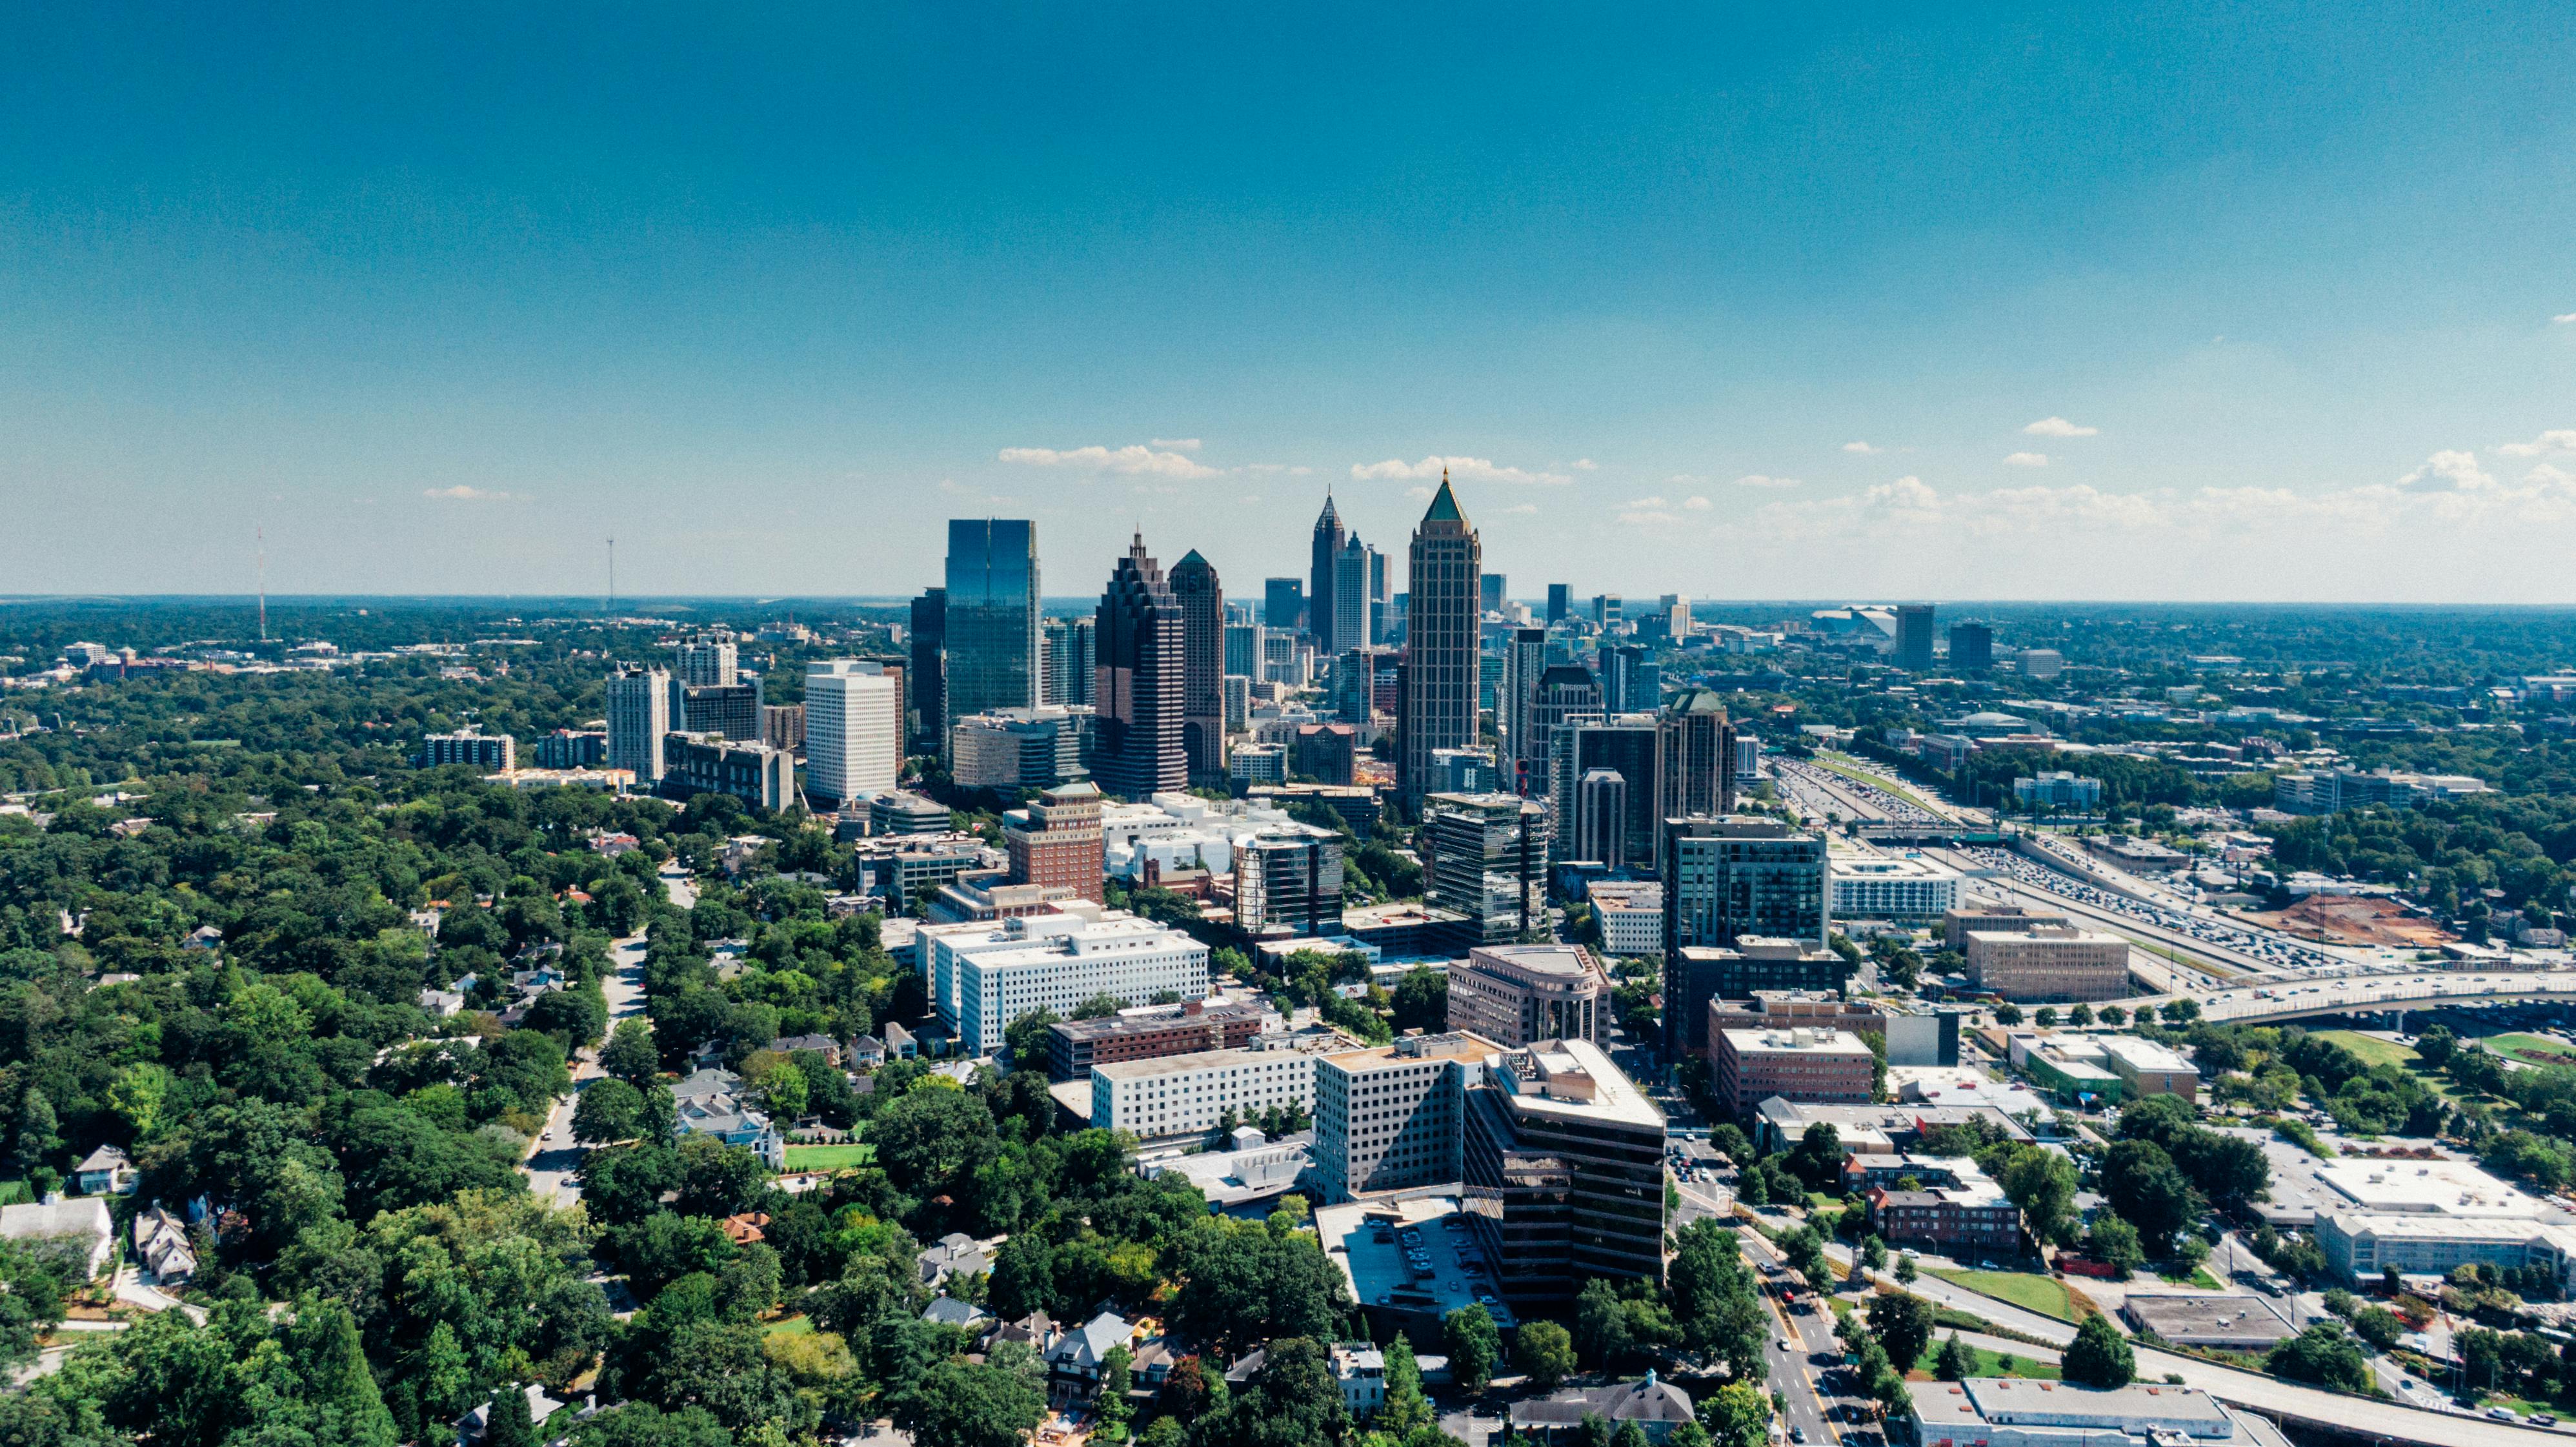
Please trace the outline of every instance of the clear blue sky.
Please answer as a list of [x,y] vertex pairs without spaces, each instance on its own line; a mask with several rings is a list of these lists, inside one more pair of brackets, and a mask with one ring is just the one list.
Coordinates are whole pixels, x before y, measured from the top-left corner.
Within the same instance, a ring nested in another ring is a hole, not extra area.
[[20,6],[0,68],[0,591],[246,589],[252,526],[264,523],[279,591],[591,592],[613,531],[626,591],[902,594],[936,579],[942,517],[989,510],[1038,518],[1050,593],[1094,591],[1136,522],[1167,563],[1196,545],[1248,596],[1264,573],[1294,571],[1328,480],[1366,536],[1400,544],[1430,459],[1462,458],[1460,496],[1513,587],[1732,595],[2576,600],[2576,97],[2576,6],[2277,5],[2025,8],[1741,6],[755,6],[136,6]]

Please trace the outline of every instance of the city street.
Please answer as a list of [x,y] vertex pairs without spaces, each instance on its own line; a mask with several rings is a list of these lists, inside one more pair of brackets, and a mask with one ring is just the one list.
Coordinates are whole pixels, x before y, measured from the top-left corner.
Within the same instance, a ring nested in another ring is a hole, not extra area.
[[[575,1092],[558,1100],[549,1115],[546,1130],[523,1165],[532,1193],[558,1207],[572,1205],[579,1200],[578,1170],[584,1152],[572,1140],[571,1123],[581,1089],[601,1075],[596,1049],[584,1049],[571,1064]],[[640,1016],[644,1010],[643,971],[645,937],[638,935],[613,942],[611,952],[612,971],[601,981],[608,1008],[610,1032],[622,1020]]]

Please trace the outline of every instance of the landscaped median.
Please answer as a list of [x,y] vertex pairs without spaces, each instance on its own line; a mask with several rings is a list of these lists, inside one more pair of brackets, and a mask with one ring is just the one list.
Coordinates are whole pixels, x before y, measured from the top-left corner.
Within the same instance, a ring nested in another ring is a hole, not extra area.
[[2075,1323],[2100,1311],[2088,1297],[2050,1276],[2034,1273],[2004,1272],[1938,1268],[1926,1268],[1926,1273],[1965,1289],[2063,1321]]

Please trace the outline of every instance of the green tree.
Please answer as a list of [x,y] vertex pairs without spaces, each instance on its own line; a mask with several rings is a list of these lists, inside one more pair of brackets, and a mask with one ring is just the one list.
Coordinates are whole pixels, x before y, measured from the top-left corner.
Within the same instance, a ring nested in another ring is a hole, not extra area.
[[497,1389],[490,1407],[484,1441],[485,1447],[537,1447],[538,1439],[528,1399],[522,1387],[515,1384],[504,1384]]
[[1044,1419],[1045,1401],[1040,1392],[1013,1374],[992,1366],[950,1361],[935,1364],[923,1378],[894,1392],[889,1399],[896,1425],[913,1434],[915,1440],[964,1447],[1016,1447]]
[[1546,1321],[1524,1324],[1519,1333],[1515,1359],[1536,1390],[1552,1391],[1574,1372],[1576,1361],[1571,1335],[1562,1324]]
[[2311,1324],[2297,1336],[2277,1344],[2266,1357],[2265,1370],[2286,1380],[2309,1383],[2354,1392],[2367,1392],[2373,1382],[2366,1358],[2340,1322],[2326,1321]]
[[1934,1311],[1930,1303],[1908,1294],[1875,1296],[1866,1312],[1870,1329],[1900,1373],[1911,1369],[1928,1347],[1934,1326]]
[[[1385,1399],[1375,1426],[1402,1441],[1435,1426],[1436,1419],[1424,1393],[1418,1361],[1405,1334],[1399,1331],[1385,1350]],[[1562,1337],[1563,1327],[1556,1330]]]
[[574,1140],[590,1144],[604,1144],[636,1138],[643,1133],[645,1102],[642,1092],[622,1079],[611,1077],[593,1081],[578,1097],[571,1125]]
[[2147,1140],[2122,1140],[2112,1145],[2103,1172],[2103,1193],[2112,1210],[2136,1228],[2141,1244],[2152,1259],[2171,1255],[2177,1235],[2199,1215],[2200,1203],[2185,1178],[2162,1148]]
[[2064,1155],[2031,1145],[2015,1151],[2003,1170],[2001,1183],[2008,1197],[2022,1209],[2033,1239],[2059,1245],[2069,1238],[2074,1228],[2073,1206],[2079,1183],[2073,1163]]
[[1500,1356],[1500,1336],[1492,1318],[1481,1304],[1473,1303],[1449,1312],[1444,1321],[1444,1336],[1450,1359],[1453,1382],[1471,1394],[1480,1392],[1489,1380]]
[[1975,1370],[1976,1362],[1974,1351],[1965,1345],[1954,1330],[1944,1342],[1935,1359],[1934,1374],[1940,1381],[1963,1381]]
[[660,1067],[659,1056],[650,1022],[640,1018],[631,1018],[617,1023],[599,1057],[600,1067],[606,1074],[640,1090],[657,1079]]
[[1615,1288],[1605,1277],[1589,1277],[1578,1295],[1573,1341],[1582,1360],[1596,1369],[1607,1369],[1623,1359],[1631,1348],[1626,1313]]
[[1774,1412],[1770,1396],[1757,1387],[1746,1384],[1729,1384],[1699,1399],[1699,1424],[1704,1428],[1715,1447],[1767,1447]]
[[2098,1314],[2087,1317],[2063,1355],[2062,1374],[2065,1380],[2081,1385],[2109,1389],[2128,1385],[2135,1377],[2134,1353],[2125,1338],[2112,1326],[2107,1317]]
[[2147,1261],[2137,1229],[2116,1215],[2105,1211],[2096,1216],[2089,1228],[2087,1246],[2089,1254],[2115,1268],[2116,1279],[2125,1280]]

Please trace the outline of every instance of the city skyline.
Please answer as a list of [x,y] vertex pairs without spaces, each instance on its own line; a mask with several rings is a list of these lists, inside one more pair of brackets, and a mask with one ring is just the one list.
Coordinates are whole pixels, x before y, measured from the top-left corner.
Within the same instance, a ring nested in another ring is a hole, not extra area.
[[[2576,52],[2563,12],[2511,5],[2471,14],[2380,10],[2139,18],[2018,10],[1754,17],[1653,10],[1492,26],[1369,11],[1221,17],[1149,8],[991,28],[938,12],[631,26],[612,54],[584,16],[527,17],[502,45],[464,13],[249,25],[178,16],[143,36],[96,10],[31,16],[0,101],[0,297],[0,505],[50,521],[0,552],[8,592],[250,593],[261,565],[277,593],[598,594],[614,533],[631,593],[904,597],[937,580],[942,518],[1027,516],[1086,574],[1140,525],[1243,579],[1293,575],[1327,484],[1364,537],[1400,533],[1445,466],[1472,491],[1492,568],[1515,577],[1705,597],[2576,602],[2548,555],[2576,534],[2576,291],[2562,264],[2576,104],[2555,81]],[[1144,68],[1159,83],[1104,93],[1092,77]],[[1393,74],[1476,75],[1475,85],[1387,86]],[[582,87],[525,85],[524,72],[585,75]]]

